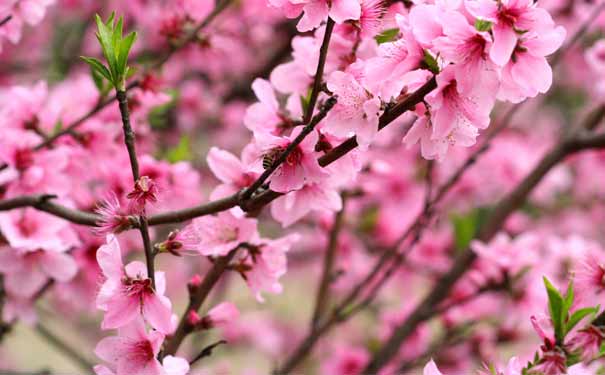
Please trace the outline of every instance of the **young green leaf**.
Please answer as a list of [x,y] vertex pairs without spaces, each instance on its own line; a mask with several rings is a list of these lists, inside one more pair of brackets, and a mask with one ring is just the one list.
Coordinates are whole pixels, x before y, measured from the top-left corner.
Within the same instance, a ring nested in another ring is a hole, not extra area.
[[396,39],[399,33],[399,28],[391,28],[393,29],[389,29],[385,30],[381,33],[375,37],[376,42],[379,44],[390,42]]
[[440,69],[437,61],[429,52],[425,50],[424,53],[424,62],[430,71],[436,74],[438,74]]
[[555,337],[558,343],[563,342],[564,336],[563,324],[566,317],[567,313],[564,309],[565,302],[562,295],[560,293],[546,277],[543,278],[547,293],[549,302],[549,311],[553,325],[555,333]]
[[99,74],[103,77],[110,81],[112,81],[112,77],[106,66],[103,65],[98,59],[90,57],[82,56],[80,57],[87,63],[88,63],[93,71]]
[[596,314],[598,311],[598,307],[589,307],[583,308],[578,310],[573,313],[567,322],[565,326],[565,334],[569,333],[580,321],[586,317],[591,314]]
[[492,26],[492,22],[484,20],[479,20],[478,18],[475,22],[475,28],[477,31],[484,32],[491,30]]

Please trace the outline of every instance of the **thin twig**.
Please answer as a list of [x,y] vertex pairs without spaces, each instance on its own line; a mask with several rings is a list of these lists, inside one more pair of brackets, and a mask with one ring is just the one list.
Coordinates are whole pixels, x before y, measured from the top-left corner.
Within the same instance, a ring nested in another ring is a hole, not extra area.
[[330,40],[335,23],[332,18],[328,18],[324,32],[324,36],[320,50],[319,58],[312,89],[311,94],[307,108],[303,118],[303,123],[308,124],[312,117],[317,100],[318,97],[321,90],[324,69],[328,51]]
[[237,252],[237,247],[227,255],[216,259],[211,269],[206,274],[202,282],[195,292],[191,297],[188,305],[182,316],[177,329],[170,339],[169,338],[165,345],[165,349],[162,355],[174,355],[184,339],[191,331],[191,327],[188,326],[187,321],[187,315],[189,311],[198,311],[210,293],[213,288],[225,271],[230,262]]
[[11,20],[13,16],[11,15],[9,15],[7,16],[1,20],[0,21],[0,27],[4,26],[6,24]]
[[49,342],[53,346],[63,353],[71,360],[80,367],[87,372],[92,371],[93,363],[81,355],[78,350],[72,347],[45,327],[42,323],[38,323],[35,327],[37,333]]
[[314,312],[313,313],[311,323],[311,327],[315,327],[322,317],[327,306],[330,286],[334,278],[334,264],[336,252],[338,248],[338,238],[343,225],[346,202],[346,194],[342,193],[342,199],[343,205],[340,211],[337,212],[334,217],[334,221],[330,231],[328,243],[325,253],[322,271],[322,276],[318,288]]
[[211,356],[215,348],[221,345],[227,344],[227,340],[220,340],[216,342],[205,347],[195,358],[191,360],[189,364],[191,366],[201,359],[205,357]]
[[271,166],[264,171],[256,180],[252,185],[245,189],[242,195],[242,200],[244,201],[249,199],[257,189],[261,187],[264,183],[275,171],[282,164],[286,161],[288,157],[304,140],[314,129],[317,124],[323,119],[336,103],[336,98],[330,97],[324,104],[321,110],[303,129],[297,136],[278,157],[272,162]]
[[[123,127],[124,138],[129,157],[134,184],[138,182],[141,176],[136,152],[135,135],[131,126],[126,92],[121,90],[117,90],[116,94],[118,101]],[[148,277],[151,279],[153,287],[155,288],[154,254],[151,243],[148,228],[147,218],[144,207],[142,212],[139,216],[139,230],[143,241]]]
[[[303,118],[303,123],[307,124],[293,142],[290,143],[286,149],[281,153],[277,159],[273,161],[270,167],[266,169],[256,181],[243,192],[242,199],[249,199],[256,191],[287,158],[298,146],[314,129],[321,119],[315,120],[318,117],[313,117],[313,114],[319,93],[321,90],[321,86],[325,64],[331,36],[334,26],[334,21],[329,17],[326,27],[320,51],[318,63],[315,75],[310,99]],[[326,114],[336,103],[336,99],[332,97],[325,102],[323,110]]]
[[[569,155],[582,150],[605,147],[605,135],[600,135],[589,137],[577,133],[563,139],[552,148],[537,165],[517,186],[514,190],[498,202],[475,238],[487,243],[499,230],[508,217],[522,205],[533,190],[549,171]],[[368,373],[376,373],[393,358],[401,344],[415,330],[417,326],[431,317],[435,314],[436,308],[449,294],[450,290],[472,264],[476,258],[476,254],[469,249],[457,257],[451,268],[436,283],[433,289],[417,306],[404,322],[396,328],[391,336],[374,356],[363,372]],[[594,128],[594,123],[602,119],[592,115],[587,116],[588,120],[581,128],[588,129]]]
[[[58,139],[66,135],[72,135],[77,128],[112,103],[117,100],[117,95],[113,97],[100,101],[95,107],[60,131],[50,136],[32,149],[37,151],[50,146]],[[174,46],[160,59],[156,63],[151,66],[153,70],[159,69],[179,50],[197,39],[197,33],[209,25],[232,1],[226,0],[217,5],[213,11],[203,20],[198,25],[191,34],[176,46]],[[134,81],[126,87],[126,91],[140,86],[140,81]],[[5,163],[0,165],[0,172],[9,166]],[[13,16],[9,16],[1,21],[5,23]]]

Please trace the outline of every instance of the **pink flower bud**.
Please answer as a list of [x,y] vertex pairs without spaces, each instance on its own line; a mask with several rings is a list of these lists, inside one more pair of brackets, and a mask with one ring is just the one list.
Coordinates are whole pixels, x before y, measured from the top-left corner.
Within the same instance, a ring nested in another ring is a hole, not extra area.
[[187,323],[192,326],[195,326],[202,321],[202,319],[196,311],[192,310],[190,310],[187,314]]
[[200,286],[202,282],[202,277],[198,274],[196,274],[192,276],[188,283],[191,286],[195,287],[199,287]]

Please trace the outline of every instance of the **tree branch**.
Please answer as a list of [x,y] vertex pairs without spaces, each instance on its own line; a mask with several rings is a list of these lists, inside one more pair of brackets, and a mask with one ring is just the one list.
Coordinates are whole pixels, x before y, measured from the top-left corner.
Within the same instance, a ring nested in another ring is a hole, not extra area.
[[263,184],[280,165],[285,162],[287,158],[306,137],[309,134],[313,131],[316,125],[320,122],[336,103],[334,96],[327,100],[322,109],[323,116],[319,116],[313,117],[314,110],[321,87],[322,79],[331,36],[334,26],[334,21],[330,18],[328,18],[320,51],[318,63],[314,79],[310,100],[303,118],[303,123],[307,124],[300,133],[279,156],[276,160],[273,161],[270,167],[265,170],[257,180],[242,193],[242,199],[245,200],[249,199],[257,189],[261,187]]
[[338,238],[343,224],[346,201],[346,193],[342,194],[343,205],[341,210],[335,214],[333,225],[330,232],[328,243],[324,258],[322,276],[318,287],[315,308],[312,316],[311,327],[316,327],[322,316],[327,306],[330,284],[333,282],[334,274],[333,270],[335,257],[338,246]]
[[[517,210],[526,200],[528,196],[549,171],[569,155],[582,150],[605,147],[605,136],[599,135],[590,139],[575,134],[560,141],[546,154],[532,171],[519,183],[515,189],[501,200],[492,211],[484,225],[480,229],[476,239],[487,242],[498,232],[510,214]],[[439,279],[432,290],[419,304],[403,323],[397,327],[391,336],[375,355],[363,372],[368,373],[376,373],[392,359],[405,339],[409,337],[419,325],[434,315],[437,307],[449,294],[450,290],[472,264],[476,258],[476,254],[472,250],[468,249],[458,256],[450,270]],[[591,129],[602,119],[597,116],[589,115],[582,128]],[[601,107],[596,110],[601,112]]]
[[[161,68],[176,52],[190,43],[196,40],[198,33],[212,22],[233,0],[222,0],[205,19],[201,21],[191,34],[190,34],[180,43],[176,46],[174,46],[160,59],[156,63],[152,65],[151,69],[154,70]],[[111,98],[101,101],[92,109],[84,115],[70,124],[64,129],[50,136],[32,149],[37,151],[50,146],[58,139],[66,135],[71,135],[80,126],[86,121],[94,116],[99,112],[118,99],[116,95]],[[140,81],[134,81],[126,87],[126,92],[140,85]],[[12,17],[11,15],[0,21],[0,26],[9,21]],[[5,163],[0,165],[0,172],[9,166]]]
[[11,15],[9,15],[0,20],[0,27],[4,26],[6,24],[11,20],[13,16]]
[[[132,174],[134,182],[133,186],[138,182],[141,176],[136,152],[135,140],[135,136],[130,123],[129,112],[126,92],[118,89],[116,93],[122,120],[125,144],[128,152]],[[139,230],[143,241],[148,277],[151,279],[153,287],[155,288],[155,281],[154,260],[155,256],[153,251],[149,234],[147,220],[144,207],[142,212],[139,216]]]
[[213,288],[227,268],[228,265],[235,255],[238,249],[236,248],[227,255],[219,258],[215,261],[212,267],[206,274],[201,284],[196,291],[191,297],[188,305],[182,316],[177,329],[173,335],[167,341],[165,345],[165,349],[162,356],[175,354],[183,340],[191,331],[191,327],[188,326],[187,321],[187,315],[189,311],[198,311],[210,293]]
[[35,328],[38,334],[64,354],[85,371],[88,372],[92,371],[93,365],[90,361],[81,355],[76,349],[72,347],[45,327],[42,323],[38,323]]

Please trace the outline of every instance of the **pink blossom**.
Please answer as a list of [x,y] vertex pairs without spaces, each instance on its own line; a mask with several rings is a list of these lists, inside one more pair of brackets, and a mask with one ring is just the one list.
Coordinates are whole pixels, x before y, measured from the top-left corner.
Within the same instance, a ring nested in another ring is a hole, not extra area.
[[500,1],[488,0],[466,0],[465,5],[469,12],[478,19],[489,21],[494,23],[492,29],[494,37],[494,42],[490,52],[491,59],[497,64],[503,66],[510,60],[521,33],[534,30],[543,27],[544,24],[552,24],[553,22],[549,13],[545,10],[536,6],[532,0],[504,0]]
[[122,327],[130,323],[141,315],[153,327],[159,331],[167,334],[172,332],[174,328],[170,300],[164,296],[165,288],[165,278],[163,272],[155,272],[155,290],[149,277],[148,279],[146,267],[142,262],[134,261],[124,267],[121,257],[120,246],[115,236],[108,235],[106,244],[100,247],[97,253],[97,260],[105,277],[105,280],[98,294],[96,303],[98,308],[106,312],[102,324],[102,329],[112,329]]
[[264,301],[260,291],[265,291],[277,294],[282,292],[282,287],[278,280],[282,276],[286,273],[287,265],[287,259],[285,254],[296,241],[300,238],[298,234],[292,234],[281,238],[273,240],[263,240],[261,244],[256,246],[258,253],[248,259],[253,262],[251,270],[245,273],[246,282],[260,303]]
[[241,244],[251,241],[258,236],[257,229],[257,221],[254,219],[236,216],[230,211],[224,211],[215,216],[206,216],[195,219],[181,231],[177,236],[177,240],[181,242],[185,250],[193,250],[205,256],[224,256],[236,248]]
[[481,87],[484,95],[490,95],[494,99],[499,86],[499,72],[496,65],[489,59],[488,52],[491,45],[489,33],[477,31],[461,13],[450,11],[442,19],[443,35],[433,40],[433,46],[444,59],[455,64],[459,67],[455,72],[457,81],[460,86],[460,92],[468,93],[473,91],[473,87]]
[[207,160],[208,166],[213,173],[222,183],[214,189],[211,195],[211,199],[218,199],[235,193],[252,184],[259,175],[251,169],[252,159],[245,151],[242,155],[242,161],[229,152],[213,146],[208,153]]
[[62,219],[52,215],[38,211],[32,208],[10,211],[0,213],[0,230],[10,246],[23,253],[36,251],[40,249],[57,253],[67,251],[71,247],[78,245],[79,241],[76,237],[75,233],[69,223]]
[[337,23],[342,23],[348,20],[355,20],[359,19],[361,12],[360,0],[286,0],[269,0],[273,6],[283,7],[288,17],[295,18],[302,8],[304,13],[297,26],[298,31],[309,31],[319,26],[329,16]]
[[357,136],[358,143],[363,147],[367,147],[372,141],[378,131],[379,116],[382,114],[380,98],[375,97],[362,86],[354,75],[346,72],[336,71],[331,74],[327,83],[328,89],[334,93],[337,97],[337,102],[326,118],[326,123],[325,130],[339,137],[347,137],[353,134]]
[[232,303],[228,302],[223,302],[209,310],[205,318],[207,319],[208,323],[211,327],[219,327],[229,323],[239,318],[239,311],[236,306]]
[[439,370],[433,360],[432,360],[426,364],[423,370],[423,375],[443,375]]
[[5,15],[12,14],[12,19],[0,29],[0,52],[2,52],[2,39],[7,38],[11,43],[16,44],[20,41],[22,33],[22,29],[25,23],[31,26],[38,24],[44,17],[46,12],[46,8],[54,3],[54,0],[5,0],[3,4],[0,4],[0,14]]
[[540,30],[527,32],[521,36],[509,62],[502,68],[502,84],[498,93],[498,98],[502,100],[508,100],[512,102],[519,102],[528,97],[534,97],[539,93],[546,93],[552,84],[552,70],[545,57],[555,52],[564,41],[566,33],[562,26],[554,27],[554,22],[550,26]]
[[544,343],[550,347],[554,346],[555,342],[554,329],[550,317],[545,315],[541,315],[535,316],[531,316],[531,322],[532,326],[538,335]]
[[361,0],[361,11],[359,19],[359,28],[361,37],[370,37],[379,33],[383,25],[383,17],[386,10],[385,5],[383,0]]
[[129,229],[132,228],[134,218],[125,211],[121,206],[117,197],[114,194],[100,204],[95,212],[101,216],[98,222],[98,228],[96,228],[95,232],[103,236],[114,233],[117,234]]
[[360,375],[362,372],[370,357],[368,352],[365,348],[344,346],[346,347],[338,347],[334,354],[329,357],[321,366],[322,374],[329,375]]
[[274,219],[280,222],[285,227],[289,226],[313,211],[325,212],[336,211],[340,210],[342,206],[342,201],[338,191],[325,184],[307,184],[299,190],[277,198],[271,205],[271,213]]
[[252,88],[259,102],[252,104],[247,110],[244,119],[244,123],[246,127],[255,133],[269,133],[275,135],[281,135],[284,126],[288,127],[288,120],[286,115],[281,113],[273,88],[269,82],[265,80],[257,78],[252,84]]
[[[419,68],[424,56],[424,51],[401,17],[397,17],[398,24],[402,37],[392,42],[383,43],[379,46],[375,57],[368,59],[365,64],[364,80],[364,84],[368,87],[369,91],[378,95],[385,101],[389,101],[396,98],[401,94],[407,92],[411,92],[422,85],[428,78],[419,83],[419,71],[415,71]],[[421,75],[430,73],[425,71]]]
[[21,250],[8,247],[0,247],[0,271],[4,276],[5,288],[12,294],[18,297],[25,298],[31,297],[43,287],[50,278],[59,282],[66,282],[72,279],[76,275],[78,268],[76,263],[72,257],[64,252],[67,248],[60,251],[56,250]]
[[94,370],[99,375],[186,375],[190,369],[187,361],[181,358],[170,356],[165,357],[161,365],[157,357],[165,337],[162,333],[156,331],[146,332],[143,320],[138,319],[119,329],[118,336],[106,337],[99,342],[95,349],[95,354],[107,363],[109,367],[102,365],[95,366]]
[[518,237],[513,240],[505,233],[499,233],[487,244],[475,240],[471,242],[471,249],[478,255],[480,263],[477,268],[482,273],[494,281],[502,281],[505,272],[509,276],[513,276],[518,274],[523,270],[536,264],[539,260],[539,242],[537,236],[527,233]]
[[135,183],[134,189],[126,196],[129,200],[129,211],[135,213],[143,213],[147,205],[157,202],[158,188],[156,183],[150,177],[143,175]]
[[575,270],[575,275],[574,279],[576,288],[581,296],[584,296],[593,303],[595,298],[602,299],[602,295],[605,290],[605,262],[596,253],[592,252],[585,256],[583,258],[578,264]]
[[[328,176],[328,173],[319,166],[314,149],[318,140],[318,136],[317,132],[313,131],[298,145],[294,149],[288,156],[285,162],[280,165],[271,176],[270,185],[271,189],[278,192],[287,192],[300,189],[307,183],[320,182]],[[275,160],[291,143],[296,138],[300,132],[302,128],[296,128],[289,137],[278,137],[267,135],[260,137],[255,137],[256,142],[261,150],[263,159]]]
[[568,343],[572,351],[579,352],[583,361],[588,362],[595,358],[600,352],[601,345],[605,340],[605,333],[604,328],[590,324],[585,328],[578,331],[572,336]]
[[[468,128],[485,129],[490,123],[489,114],[493,105],[493,93],[480,91],[476,89],[469,91],[464,91],[464,89],[470,86],[459,83],[456,77],[456,68],[450,67],[446,67],[437,77],[438,88],[426,96],[426,101],[430,106],[431,116],[431,120],[433,127],[433,138],[443,138],[454,134],[453,131]],[[463,139],[463,145],[468,146],[471,139]]]

